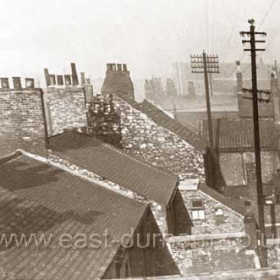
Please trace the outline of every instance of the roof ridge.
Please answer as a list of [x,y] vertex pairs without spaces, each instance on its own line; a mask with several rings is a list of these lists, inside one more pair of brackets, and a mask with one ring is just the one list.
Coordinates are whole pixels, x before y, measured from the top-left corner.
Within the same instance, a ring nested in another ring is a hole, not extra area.
[[127,157],[148,167],[167,175],[178,178],[179,177],[175,174],[166,170],[163,170],[153,165],[135,157],[136,156],[131,155],[126,152],[119,149],[110,144],[100,140],[97,137],[86,134],[76,131],[66,131],[68,132],[63,132],[57,135],[53,136],[53,137],[57,136],[57,137],[61,136],[66,133],[70,133],[73,132],[81,136],[85,137],[94,138],[98,141],[103,145],[116,152]]
[[22,156],[22,154],[21,150],[15,150],[15,151],[0,158],[0,165],[4,164],[4,163],[20,156],[21,154]]
[[[149,200],[146,198],[140,195],[113,182],[108,180],[106,180],[107,182],[102,181],[102,182],[89,176],[90,175],[81,174],[81,170],[86,170],[88,174],[89,173],[90,173],[96,177],[101,177],[96,174],[86,169],[82,169],[82,168],[76,165],[69,162],[70,166],[74,166],[78,169],[72,169],[65,164],[61,164],[56,162],[55,161],[48,158],[43,157],[39,155],[33,154],[20,149],[17,151],[21,152],[21,155],[24,155],[30,158],[53,166],[80,178],[88,181],[101,187],[118,194],[137,202],[145,204],[151,203],[154,201]],[[67,161],[65,160],[59,157],[58,157],[61,161]],[[110,183],[115,185],[115,187],[110,186]]]

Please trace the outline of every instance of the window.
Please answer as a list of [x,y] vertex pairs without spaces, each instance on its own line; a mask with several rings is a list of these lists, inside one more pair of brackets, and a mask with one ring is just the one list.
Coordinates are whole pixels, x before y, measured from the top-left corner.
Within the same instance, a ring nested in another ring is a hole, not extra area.
[[192,219],[195,220],[205,220],[205,211],[203,210],[192,210]]
[[224,212],[222,208],[216,208],[215,210],[215,214],[216,216],[220,216],[224,214]]
[[195,220],[205,220],[205,212],[203,202],[202,200],[196,200],[192,201],[192,219]]
[[203,208],[203,204],[202,200],[194,200],[196,201],[192,201],[192,207],[195,208]]

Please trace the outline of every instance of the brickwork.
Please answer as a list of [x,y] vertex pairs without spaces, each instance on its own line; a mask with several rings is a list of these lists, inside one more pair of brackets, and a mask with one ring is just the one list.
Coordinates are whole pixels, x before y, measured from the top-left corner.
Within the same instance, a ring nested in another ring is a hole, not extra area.
[[55,135],[61,133],[66,129],[79,128],[87,126],[87,118],[86,107],[85,92],[83,87],[75,86],[77,87],[71,87],[60,88],[52,87],[48,87],[47,90],[46,102],[47,106],[49,135]]
[[42,97],[43,93],[41,89],[25,89],[19,90],[1,89],[0,94],[0,156],[3,156],[14,151],[16,149],[25,149],[34,152],[41,153],[45,146],[45,133]]
[[193,207],[192,202],[195,201],[203,201],[203,208],[205,212],[205,220],[196,220],[192,219],[193,226],[192,229],[192,235],[201,234],[206,234],[238,232],[242,232],[245,230],[244,225],[244,217],[237,213],[220,202],[216,200],[210,196],[199,190],[193,191],[181,190],[182,195],[186,205],[186,207],[191,215]]
[[107,64],[107,68],[106,75],[101,91],[103,95],[111,94],[115,94],[121,97],[126,99],[135,100],[134,91],[134,87],[132,81],[130,77],[130,73],[127,68],[127,64],[118,64],[112,63],[114,64]]

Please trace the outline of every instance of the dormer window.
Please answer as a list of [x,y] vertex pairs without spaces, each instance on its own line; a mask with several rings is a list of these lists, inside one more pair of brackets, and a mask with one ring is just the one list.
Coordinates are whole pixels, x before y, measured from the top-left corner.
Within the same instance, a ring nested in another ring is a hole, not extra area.
[[205,220],[205,212],[203,202],[202,200],[193,200],[192,203],[192,219],[195,220]]

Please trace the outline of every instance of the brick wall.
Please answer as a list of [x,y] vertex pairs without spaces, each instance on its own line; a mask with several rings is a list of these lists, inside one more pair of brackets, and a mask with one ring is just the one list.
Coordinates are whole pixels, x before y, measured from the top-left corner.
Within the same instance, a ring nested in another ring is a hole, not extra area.
[[19,148],[38,153],[42,153],[42,151],[45,147],[45,133],[43,107],[43,93],[41,89],[24,89],[20,90],[2,89],[0,91],[0,156],[3,156],[14,151],[14,150]]
[[[194,235],[198,234],[215,233],[244,232],[244,217],[237,213],[220,202],[216,200],[210,196],[199,190],[191,191],[185,190],[181,190],[182,195],[185,202],[190,215],[192,214],[193,204],[192,206],[192,201],[198,201],[198,200],[203,202],[203,208],[205,212],[205,220],[196,220],[192,219],[193,226],[192,229],[192,234]],[[221,209],[223,214],[221,215],[217,215],[217,209]]]
[[49,135],[55,135],[61,133],[66,129],[79,128],[87,126],[87,118],[86,107],[85,92],[83,87],[75,86],[77,87],[72,86],[63,88],[49,87],[47,89],[46,104],[48,117],[48,121]]

